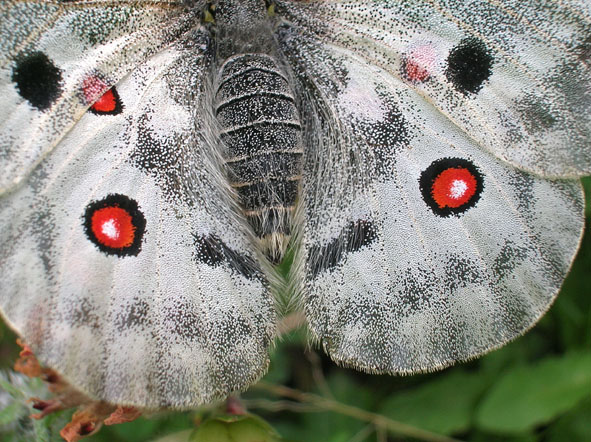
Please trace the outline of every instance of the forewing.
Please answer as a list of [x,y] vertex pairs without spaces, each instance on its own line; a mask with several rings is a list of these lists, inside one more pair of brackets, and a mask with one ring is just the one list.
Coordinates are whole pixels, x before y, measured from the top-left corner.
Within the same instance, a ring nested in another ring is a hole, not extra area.
[[399,87],[412,88],[430,102],[479,145],[520,168],[546,176],[577,176],[591,173],[591,3],[587,1],[464,1],[454,0],[400,1],[395,0],[373,1],[348,0],[300,2],[296,3],[278,0],[278,10],[288,21],[315,34],[320,41],[345,48],[402,81]]
[[0,168],[3,172],[0,178],[0,193],[5,192],[23,180],[47,153],[51,151],[68,132],[91,104],[141,62],[168,45],[198,22],[196,15],[182,6],[182,2],[166,1],[31,1],[8,0],[0,2],[0,95],[4,101],[0,111]]
[[583,227],[583,196],[579,180],[547,180],[519,170],[491,155],[424,98],[388,71],[367,63],[365,59],[347,50],[326,45],[301,29],[286,23],[278,28],[278,39],[298,81],[306,138],[301,217],[303,224],[301,249],[293,269],[294,279],[303,278],[302,300],[311,330],[335,361],[371,372],[408,373],[431,370],[479,355],[503,344],[527,330],[548,309],[558,291],[576,253]]
[[[19,187],[0,199],[0,303],[5,318],[32,348],[41,361],[61,373],[73,385],[93,397],[113,403],[155,408],[166,407],[186,408],[225,397],[233,391],[244,389],[261,376],[268,363],[267,349],[275,328],[274,308],[267,281],[252,251],[245,221],[238,216],[220,167],[218,140],[207,130],[208,85],[210,41],[207,34],[197,28],[135,69],[115,86],[121,112],[113,114],[87,112]],[[124,244],[118,241],[127,234],[134,240]]]

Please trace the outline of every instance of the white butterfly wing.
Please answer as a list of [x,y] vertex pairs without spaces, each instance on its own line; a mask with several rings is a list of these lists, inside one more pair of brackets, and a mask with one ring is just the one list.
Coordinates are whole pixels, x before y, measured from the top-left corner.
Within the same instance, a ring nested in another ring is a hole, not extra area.
[[319,40],[345,48],[403,81],[402,87],[411,87],[429,101],[485,149],[519,167],[546,176],[577,176],[591,173],[591,112],[591,3],[587,1],[531,1],[509,0],[496,2],[447,0],[425,1],[405,1],[387,0],[376,2],[350,0],[300,2],[296,5],[278,0],[279,10],[290,21],[316,34]]
[[[473,8],[490,8],[479,20],[449,12],[447,3],[334,1],[276,2],[284,19],[276,37],[293,71],[305,131],[306,151],[300,213],[302,246],[292,271],[312,330],[335,360],[372,372],[413,372],[437,368],[501,345],[531,326],[551,304],[576,252],[582,229],[582,193],[577,180],[546,180],[518,170],[495,157],[547,176],[580,174],[590,170],[588,101],[589,87],[588,39],[589,7],[583,3],[526,4],[518,15],[510,3],[473,3]],[[0,306],[9,322],[47,363],[89,394],[111,402],[152,407],[187,407],[220,398],[255,381],[264,371],[275,322],[273,302],[244,220],[239,216],[222,170],[213,117],[202,109],[213,109],[204,79],[208,64],[208,39],[200,31],[196,15],[204,2],[186,11],[180,2],[10,2],[2,4],[2,28],[15,27],[14,36],[3,34],[0,46],[7,55],[0,70],[0,87],[7,100],[0,137],[6,169],[0,203]],[[52,89],[28,91],[26,72],[43,73]],[[562,25],[542,27],[533,13],[542,10]],[[466,60],[477,63],[476,74],[465,76]],[[116,83],[104,102],[92,103]],[[573,75],[558,76],[568,68]]]
[[0,27],[3,31],[0,36],[0,94],[3,98],[3,105],[0,110],[1,131],[0,142],[0,168],[3,172],[0,178],[0,193],[18,184],[66,134],[94,101],[113,84],[125,76],[133,67],[169,44],[194,25],[196,18],[181,6],[181,2],[164,1],[138,2],[106,2],[101,0],[87,1],[52,2],[7,0],[0,3]]
[[[254,253],[244,220],[238,216],[217,156],[218,140],[204,130],[207,106],[208,38],[198,28],[136,68],[115,85],[118,113],[87,112],[19,186],[0,199],[0,306],[7,321],[33,349],[42,362],[59,371],[72,384],[92,396],[113,403],[150,407],[189,407],[223,398],[252,384],[267,369],[268,347],[275,331],[275,312],[267,281]],[[53,121],[59,118],[54,104],[43,117]]]
[[371,372],[406,373],[431,370],[482,354],[509,341],[531,327],[550,306],[572,262],[582,234],[584,200],[579,180],[547,180],[522,171],[497,159],[438,110],[431,102],[385,69],[370,65],[365,58],[348,50],[324,43],[303,29],[286,22],[278,28],[278,38],[303,92],[300,98],[307,136],[302,196],[302,247],[294,269],[294,278],[306,279],[301,291],[306,314],[313,333],[335,361]]

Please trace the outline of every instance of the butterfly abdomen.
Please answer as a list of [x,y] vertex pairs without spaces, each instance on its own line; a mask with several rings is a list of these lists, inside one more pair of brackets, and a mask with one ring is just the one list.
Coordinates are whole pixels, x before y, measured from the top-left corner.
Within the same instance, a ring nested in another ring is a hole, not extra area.
[[299,116],[294,97],[287,77],[273,57],[263,54],[241,54],[230,57],[221,67],[218,75],[215,110],[221,130],[221,138],[226,147],[225,158],[230,185],[235,189],[241,207],[254,232],[263,242],[268,256],[274,261],[279,261],[282,257],[291,232],[291,223],[301,179],[303,149]]

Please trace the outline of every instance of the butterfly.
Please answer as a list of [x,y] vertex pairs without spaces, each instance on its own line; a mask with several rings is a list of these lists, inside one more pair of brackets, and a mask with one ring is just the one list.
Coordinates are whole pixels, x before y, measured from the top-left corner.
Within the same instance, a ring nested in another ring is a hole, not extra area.
[[[523,2],[519,1],[217,0],[212,2],[169,0],[4,0],[0,6],[0,90],[4,105],[0,109],[0,307],[4,318],[44,362],[89,396],[113,403],[152,408],[189,408],[247,388],[264,374],[278,322],[285,312],[303,310],[312,336],[337,363],[372,373],[408,374],[439,369],[499,347],[532,327],[551,305],[577,251],[583,229],[583,193],[578,177],[591,172],[591,3],[577,0]],[[288,255],[293,261],[287,276],[281,278],[276,265]]]

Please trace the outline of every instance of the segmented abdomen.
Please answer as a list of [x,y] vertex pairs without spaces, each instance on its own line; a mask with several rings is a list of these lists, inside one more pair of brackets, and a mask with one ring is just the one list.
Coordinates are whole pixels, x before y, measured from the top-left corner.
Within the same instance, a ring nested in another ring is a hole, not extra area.
[[219,72],[216,95],[215,112],[221,127],[221,137],[227,147],[226,162],[231,186],[237,191],[240,204],[256,235],[264,240],[269,256],[276,261],[282,257],[291,231],[292,215],[297,197],[302,169],[302,142],[300,121],[293,93],[286,76],[272,57],[264,54],[241,54],[230,58],[224,63]]

